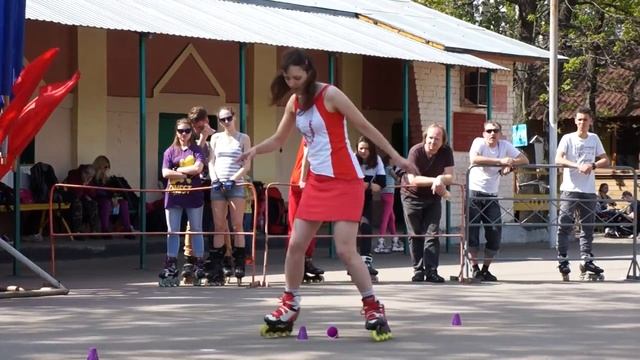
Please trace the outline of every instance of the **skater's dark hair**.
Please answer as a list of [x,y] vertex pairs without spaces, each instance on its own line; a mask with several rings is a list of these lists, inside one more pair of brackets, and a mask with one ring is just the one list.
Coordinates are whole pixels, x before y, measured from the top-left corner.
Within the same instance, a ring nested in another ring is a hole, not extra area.
[[593,114],[590,108],[586,107],[581,107],[576,110],[576,115],[579,114],[583,114],[589,116],[589,118],[593,119]]
[[377,149],[374,143],[366,137],[362,136],[358,139],[357,144],[364,143],[368,144],[369,154],[367,159],[362,159],[357,151],[356,156],[360,165],[365,164],[366,168],[372,169],[377,167],[378,162],[377,160],[378,158]]
[[198,122],[204,120],[208,120],[208,114],[206,109],[202,106],[195,106],[190,109],[187,118],[193,122]]
[[291,90],[284,79],[284,73],[288,70],[290,66],[299,66],[306,72],[308,76],[303,88],[302,96],[298,98],[300,110],[305,111],[312,107],[315,94],[317,73],[313,64],[312,60],[303,50],[294,48],[288,50],[283,54],[279,72],[274,78],[271,83],[271,105],[278,104],[283,98],[289,94]]

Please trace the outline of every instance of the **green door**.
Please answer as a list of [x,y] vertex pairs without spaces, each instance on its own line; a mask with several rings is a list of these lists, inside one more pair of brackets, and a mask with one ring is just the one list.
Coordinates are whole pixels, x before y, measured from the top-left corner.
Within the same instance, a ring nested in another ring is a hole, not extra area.
[[159,113],[158,138],[158,180],[164,183],[162,175],[162,168],[163,156],[166,149],[170,146],[173,141],[175,134],[175,124],[177,120],[186,117],[186,114],[168,113]]

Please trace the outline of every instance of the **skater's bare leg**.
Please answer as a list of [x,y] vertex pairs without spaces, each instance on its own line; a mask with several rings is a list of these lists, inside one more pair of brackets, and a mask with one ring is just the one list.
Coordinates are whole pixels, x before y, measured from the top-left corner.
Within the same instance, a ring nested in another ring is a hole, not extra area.
[[345,265],[360,293],[364,295],[372,291],[372,283],[370,273],[357,250],[356,245],[356,241],[358,230],[358,222],[338,221],[334,223],[334,239],[336,247],[336,252],[338,256]]
[[[228,223],[227,219],[228,209],[227,201],[223,200],[213,200],[211,203],[213,213],[215,232],[228,232]],[[225,237],[229,235],[219,234],[214,234],[213,247],[216,248],[220,248],[225,245]]]
[[[231,217],[231,223],[233,227],[233,232],[243,232],[243,223],[245,208],[245,198],[232,198],[229,202],[230,213]],[[245,235],[238,234],[234,236],[234,242],[233,246],[241,248],[245,248]]]
[[311,240],[316,234],[322,222],[316,221],[310,221],[299,219],[295,219],[285,261],[285,273],[286,289],[291,290],[299,289],[303,279],[304,273],[304,265],[305,253]]

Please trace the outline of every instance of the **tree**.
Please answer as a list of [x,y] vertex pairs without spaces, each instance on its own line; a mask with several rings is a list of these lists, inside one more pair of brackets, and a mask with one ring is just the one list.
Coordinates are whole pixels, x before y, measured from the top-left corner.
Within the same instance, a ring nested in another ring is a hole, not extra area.
[[[577,88],[587,92],[586,104],[598,115],[596,99],[600,86],[598,76],[603,69],[619,67],[629,70],[636,74],[640,73],[640,64],[629,60],[637,59],[640,52],[640,0],[559,0],[559,31],[560,35],[559,52],[570,59],[563,64],[560,76],[561,86],[561,96],[569,94]],[[535,46],[548,49],[549,11],[549,0],[419,0],[418,2],[448,14]],[[516,121],[529,118],[533,105],[547,98],[548,66],[543,63],[519,63],[514,70],[514,86],[516,93],[518,111],[514,114]],[[632,86],[629,91],[633,92]]]

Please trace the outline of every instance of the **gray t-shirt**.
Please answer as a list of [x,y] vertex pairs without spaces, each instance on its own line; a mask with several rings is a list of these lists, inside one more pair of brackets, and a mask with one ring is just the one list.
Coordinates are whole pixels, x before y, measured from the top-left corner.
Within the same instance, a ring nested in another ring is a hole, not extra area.
[[[591,164],[595,162],[597,157],[605,155],[605,151],[599,137],[593,133],[588,133],[586,138],[580,138],[576,132],[562,136],[557,148],[557,153],[564,152],[566,160],[581,164]],[[595,181],[595,175],[593,171],[586,175],[581,173],[575,168],[563,168],[563,179],[560,188],[561,191],[588,193],[596,194]]]
[[[498,194],[501,167],[478,166],[470,168],[469,179],[469,190],[476,191],[492,194]],[[486,142],[484,138],[478,137],[473,142],[469,151],[470,158],[479,155],[485,157],[497,159],[507,157],[515,158],[520,155],[520,151],[513,146],[512,144],[505,140],[499,140],[496,146],[492,148]]]

